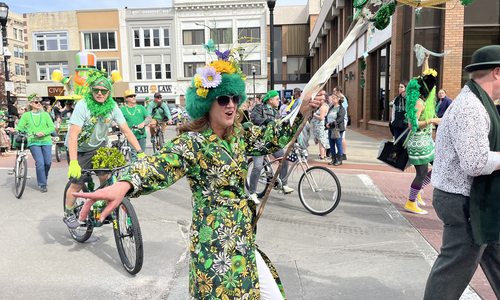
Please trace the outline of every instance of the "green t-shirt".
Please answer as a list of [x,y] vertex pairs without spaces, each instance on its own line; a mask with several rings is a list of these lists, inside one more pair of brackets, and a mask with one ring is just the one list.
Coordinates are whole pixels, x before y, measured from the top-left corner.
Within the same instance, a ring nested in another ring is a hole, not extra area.
[[[70,124],[74,124],[81,127],[82,129],[78,137],[78,152],[87,152],[95,150],[107,144],[108,138],[107,138],[110,127],[111,128],[113,121],[119,126],[126,122],[122,112],[116,104],[110,114],[106,117],[93,117],[90,112],[84,99],[77,102],[74,110],[68,123]],[[66,145],[68,142],[69,130],[66,140]]]
[[[27,132],[29,136],[28,139],[28,146],[37,145],[35,146],[48,145],[52,144],[51,134],[55,129],[54,124],[49,114],[45,111],[37,112],[28,111],[23,114],[16,127],[16,130],[19,131]],[[33,136],[40,132],[46,134],[42,137]]]
[[136,105],[133,107],[129,107],[125,105],[121,107],[121,110],[129,127],[130,127],[137,139],[142,139],[147,137],[146,133],[145,128],[137,129],[132,129],[132,127],[140,124],[144,122],[146,118],[150,115],[144,106],[140,105]]

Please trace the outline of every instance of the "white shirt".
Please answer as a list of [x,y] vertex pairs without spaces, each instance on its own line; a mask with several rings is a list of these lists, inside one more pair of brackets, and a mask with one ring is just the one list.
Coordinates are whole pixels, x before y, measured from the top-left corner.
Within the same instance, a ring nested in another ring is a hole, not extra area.
[[443,117],[437,131],[435,147],[435,158],[432,173],[432,183],[434,187],[446,192],[469,196],[474,177],[491,174],[500,163],[500,155],[496,152],[490,151],[488,135],[490,130],[490,118],[482,103],[466,85],[452,103]]

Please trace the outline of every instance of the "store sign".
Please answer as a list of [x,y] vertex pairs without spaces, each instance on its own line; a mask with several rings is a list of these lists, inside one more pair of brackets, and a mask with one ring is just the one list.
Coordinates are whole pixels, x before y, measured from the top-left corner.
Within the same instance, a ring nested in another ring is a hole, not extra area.
[[164,93],[172,93],[172,85],[136,85],[134,90],[136,94],[140,94],[157,93],[155,92]]
[[64,96],[64,87],[62,86],[48,86],[47,89],[48,93],[47,93],[49,97],[60,96]]

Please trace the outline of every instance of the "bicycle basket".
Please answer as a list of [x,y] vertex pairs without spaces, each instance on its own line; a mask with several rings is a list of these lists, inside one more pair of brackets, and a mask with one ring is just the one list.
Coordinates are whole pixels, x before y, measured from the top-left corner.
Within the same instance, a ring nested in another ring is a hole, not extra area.
[[[14,141],[12,147],[15,149],[21,149],[21,146],[23,142],[23,136],[16,134],[14,137]],[[24,141],[24,147],[26,150],[28,142],[27,139],[27,138]]]

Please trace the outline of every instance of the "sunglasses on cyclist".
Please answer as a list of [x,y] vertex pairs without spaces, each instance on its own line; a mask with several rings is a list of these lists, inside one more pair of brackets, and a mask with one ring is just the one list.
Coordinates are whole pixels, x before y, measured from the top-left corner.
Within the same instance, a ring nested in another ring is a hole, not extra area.
[[231,99],[236,106],[238,106],[240,101],[240,97],[237,95],[230,96],[228,95],[222,95],[217,97],[216,98],[216,99],[219,105],[222,106],[227,106],[229,103]]
[[38,101],[31,101],[32,104],[39,104],[42,102]]
[[101,93],[103,95],[107,94],[110,91],[107,89],[102,89],[96,88],[92,88],[92,93],[97,95],[97,94]]

